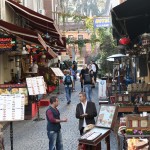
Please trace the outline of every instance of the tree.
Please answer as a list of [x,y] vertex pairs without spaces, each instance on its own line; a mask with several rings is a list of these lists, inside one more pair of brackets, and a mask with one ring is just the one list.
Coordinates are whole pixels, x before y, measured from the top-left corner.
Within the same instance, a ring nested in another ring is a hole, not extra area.
[[112,32],[112,28],[98,28],[94,29],[93,22],[93,18],[87,18],[85,22],[86,28],[91,31],[91,36],[90,40],[91,42],[92,50],[96,49],[95,48],[96,43],[98,42],[99,44],[98,54],[97,55],[90,59],[94,59],[95,61],[99,59],[101,63],[101,74],[104,75],[109,72],[112,72],[112,67],[113,69],[112,62],[107,62],[107,57],[113,54],[117,53],[116,44],[115,40],[113,39]]

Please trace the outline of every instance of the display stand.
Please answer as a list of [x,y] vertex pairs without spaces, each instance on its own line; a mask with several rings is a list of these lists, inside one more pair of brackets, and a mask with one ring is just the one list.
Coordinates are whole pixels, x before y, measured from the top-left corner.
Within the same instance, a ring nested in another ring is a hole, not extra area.
[[97,119],[95,127],[89,131],[79,138],[79,144],[84,144],[86,148],[86,150],[101,150],[101,142],[104,138],[106,143],[107,149],[108,150],[110,150],[110,133],[114,126],[114,124],[117,118],[117,109],[119,108],[114,105],[106,105],[102,104],[100,107],[100,110]]
[[57,94],[62,94],[64,93],[60,93],[60,77],[63,77],[64,75],[62,71],[61,72],[60,68],[51,68],[51,69],[56,76],[57,78],[58,76],[58,83],[57,90],[58,88]]
[[42,94],[46,94],[46,89],[44,80],[43,76],[36,76],[38,77],[26,78],[26,80],[29,93],[29,95],[34,95],[36,98],[36,103],[38,112],[37,113],[37,118],[33,120],[36,121],[41,121],[46,119],[40,118],[39,108],[39,104],[38,95]]
[[34,119],[34,121],[41,121],[46,119],[40,117],[39,106],[38,94],[37,96],[36,94],[36,99],[37,111],[37,118]]
[[10,125],[10,140],[11,146],[11,150],[13,150],[13,122],[11,120]]

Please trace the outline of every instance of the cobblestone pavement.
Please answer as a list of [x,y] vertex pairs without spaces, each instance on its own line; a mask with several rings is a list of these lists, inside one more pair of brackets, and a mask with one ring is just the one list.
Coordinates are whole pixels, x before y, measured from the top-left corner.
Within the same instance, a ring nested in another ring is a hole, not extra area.
[[[29,120],[23,120],[25,121],[15,122],[13,123],[14,139],[14,150],[48,150],[48,140],[46,130],[46,120],[35,122],[37,121]],[[62,132],[63,138],[64,150],[77,150],[78,140],[79,136],[78,125],[78,121],[75,117],[75,112],[76,106],[79,101],[78,95],[80,91],[80,82],[76,81],[76,86],[77,92],[73,92],[72,95],[72,101],[69,106],[66,103],[65,94],[63,85],[60,86],[60,88],[61,94],[58,95],[60,102],[59,108],[61,115],[61,117],[65,117],[69,118],[67,123],[62,123]],[[9,126],[3,131],[4,133],[5,150],[10,150],[10,141],[9,130]],[[111,150],[118,150],[116,137],[112,132],[111,134],[111,139],[110,137],[111,143]],[[97,85],[96,87],[93,91],[93,100],[96,104],[97,110],[99,110],[98,98],[98,90]],[[47,108],[48,107],[43,107],[41,108],[40,109],[40,117],[45,118],[45,112]],[[102,150],[106,150],[105,142],[103,140],[102,145]]]

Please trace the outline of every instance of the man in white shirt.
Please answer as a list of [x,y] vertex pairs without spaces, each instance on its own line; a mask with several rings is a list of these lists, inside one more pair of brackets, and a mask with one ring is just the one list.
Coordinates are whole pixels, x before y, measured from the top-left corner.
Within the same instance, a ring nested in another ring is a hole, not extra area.
[[80,135],[82,135],[85,127],[87,126],[85,125],[94,124],[95,124],[94,116],[95,117],[97,116],[97,112],[96,107],[94,102],[88,101],[86,99],[86,93],[84,92],[80,92],[79,95],[80,102],[81,103],[77,104],[76,111],[76,118],[79,119],[79,125]]
[[94,80],[96,84],[96,82],[97,70],[96,65],[94,63],[96,62],[92,61],[91,62],[91,67],[93,71]]

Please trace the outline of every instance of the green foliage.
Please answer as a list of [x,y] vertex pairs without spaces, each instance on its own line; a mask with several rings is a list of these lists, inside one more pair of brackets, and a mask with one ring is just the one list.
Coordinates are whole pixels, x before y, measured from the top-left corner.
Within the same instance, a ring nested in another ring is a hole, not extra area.
[[93,22],[93,18],[87,18],[85,22],[86,28],[91,31],[91,36],[90,40],[91,42],[92,50],[94,50],[96,45],[96,42],[99,42],[99,54],[95,57],[94,61],[95,60],[99,59],[101,63],[101,74],[104,75],[109,72],[112,72],[113,65],[112,64],[114,63],[107,61],[107,57],[115,53],[117,53],[117,50],[115,49],[116,45],[115,41],[113,39],[112,33],[112,29],[110,28],[98,28],[94,29]]

